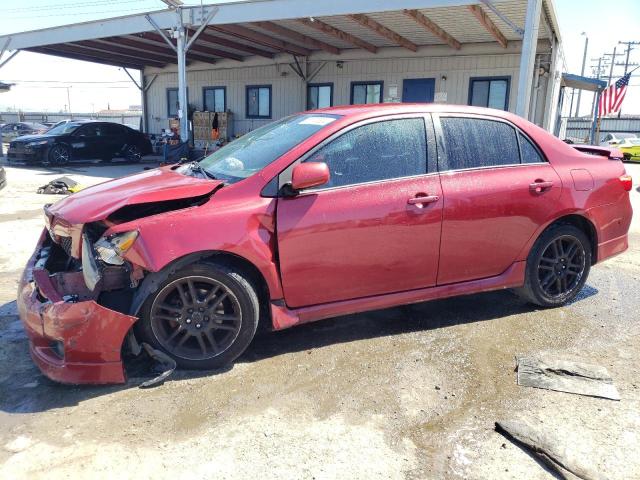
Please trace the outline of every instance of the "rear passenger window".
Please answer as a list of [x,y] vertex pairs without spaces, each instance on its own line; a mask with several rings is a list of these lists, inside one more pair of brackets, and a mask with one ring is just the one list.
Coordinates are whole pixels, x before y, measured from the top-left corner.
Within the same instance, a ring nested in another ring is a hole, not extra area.
[[305,161],[312,162],[325,162],[330,167],[330,182],[321,188],[333,187],[426,174],[427,170],[427,157],[425,127],[423,118],[412,118],[382,121],[361,126],[347,132],[316,152]]
[[528,138],[521,133],[518,133],[520,144],[520,148],[522,163],[538,163],[545,162],[541,155],[537,149]]
[[442,117],[441,122],[446,149],[447,165],[440,165],[440,170],[453,170],[516,164],[520,164],[520,159],[516,133],[513,127],[503,122],[475,118],[451,117]]

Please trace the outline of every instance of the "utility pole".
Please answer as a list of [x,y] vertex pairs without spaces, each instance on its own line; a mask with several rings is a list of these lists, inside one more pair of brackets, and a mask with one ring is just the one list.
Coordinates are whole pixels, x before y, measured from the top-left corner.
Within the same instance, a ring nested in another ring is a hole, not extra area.
[[[633,50],[633,46],[640,45],[640,42],[630,41],[625,42],[619,41],[618,44],[621,44],[626,45],[626,59],[624,65],[624,74],[626,75],[628,71],[628,67],[633,64],[629,64],[630,54],[631,50]],[[618,118],[622,117],[621,116],[621,107],[618,113]]]
[[67,98],[68,104],[67,102],[68,109],[69,115],[70,113],[70,118],[72,118],[71,110],[70,95],[70,88],[68,85],[66,88],[67,94]]
[[[595,69],[595,75],[598,80],[600,80],[601,76],[602,76],[603,70],[602,62],[604,58],[602,56],[596,59],[591,59],[592,61],[596,61],[597,59],[597,68],[592,65],[592,69],[596,68]],[[594,111],[595,104],[597,95],[594,92],[593,99],[591,109],[592,114]]]
[[608,85],[610,85],[613,77],[613,71],[616,60],[617,55],[623,55],[620,53],[616,53],[617,47],[614,47],[614,49],[612,53],[606,53],[602,56],[607,57],[611,57],[610,64],[610,70],[609,74]]
[[[584,76],[588,44],[589,39],[585,32],[581,32],[585,37],[585,39],[583,55],[581,71],[581,76]],[[579,117],[579,112],[581,100],[581,94],[582,90],[580,89],[578,92],[577,103],[574,117]]]

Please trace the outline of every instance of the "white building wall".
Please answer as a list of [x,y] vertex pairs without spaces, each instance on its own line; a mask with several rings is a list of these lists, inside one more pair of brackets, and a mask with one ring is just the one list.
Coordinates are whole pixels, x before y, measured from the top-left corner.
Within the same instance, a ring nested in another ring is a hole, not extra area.
[[[327,62],[310,83],[333,83],[333,105],[350,104],[350,86],[352,81],[384,81],[384,101],[393,101],[389,97],[390,87],[396,86],[400,97],[402,93],[402,80],[414,78],[435,78],[435,93],[446,93],[446,103],[468,104],[470,77],[511,76],[509,96],[509,110],[513,111],[515,104],[519,62],[519,45],[513,41],[506,51],[495,44],[472,44],[457,51],[444,47],[422,47],[416,54],[397,48],[389,48],[374,55],[358,51],[348,51],[340,56],[329,55],[312,57],[307,68],[311,72],[323,61]],[[274,60],[262,59],[251,59],[242,63],[227,61],[222,61],[214,66],[196,64],[188,67],[189,103],[199,110],[203,108],[202,87],[226,86],[227,109],[234,113],[234,133],[243,133],[271,121],[245,118],[246,100],[246,85],[272,84],[272,120],[306,109],[306,85],[287,64],[291,60],[291,56],[280,56]],[[147,82],[157,75],[147,94],[147,106],[150,132],[157,133],[168,126],[167,109],[167,88],[177,88],[177,76],[174,65],[164,69],[147,69],[145,73]],[[538,52],[548,49],[548,43],[540,42]],[[338,62],[343,62],[340,69]],[[544,102],[543,96],[539,101]]]

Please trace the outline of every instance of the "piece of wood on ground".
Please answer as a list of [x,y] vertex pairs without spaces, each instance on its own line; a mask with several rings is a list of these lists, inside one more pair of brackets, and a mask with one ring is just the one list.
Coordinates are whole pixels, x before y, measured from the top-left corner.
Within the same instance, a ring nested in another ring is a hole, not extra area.
[[506,421],[495,422],[495,430],[517,444],[523,446],[535,453],[543,462],[565,479],[602,480],[606,478],[583,460],[578,458],[565,448],[562,441],[554,435],[544,431],[540,428],[526,422]]
[[545,356],[543,357],[517,357],[517,381],[518,385],[552,390],[614,400],[620,400],[620,396],[606,368],[600,366],[553,358]]

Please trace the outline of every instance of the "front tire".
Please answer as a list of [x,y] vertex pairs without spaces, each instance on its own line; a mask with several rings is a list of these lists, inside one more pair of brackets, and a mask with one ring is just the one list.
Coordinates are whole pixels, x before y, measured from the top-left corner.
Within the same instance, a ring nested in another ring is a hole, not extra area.
[[53,145],[49,151],[45,163],[46,165],[59,166],[65,165],[69,163],[71,156],[70,149],[63,145]]
[[259,303],[255,289],[240,271],[225,266],[212,263],[198,263],[186,267],[172,274],[145,300],[140,312],[140,319],[136,325],[136,332],[142,340],[163,351],[173,358],[181,368],[203,370],[220,368],[228,365],[244,352],[254,337],[257,328],[259,315]]
[[536,305],[547,308],[561,306],[573,300],[578,294],[586,282],[589,273],[592,260],[591,243],[583,231],[572,225],[566,224],[557,224],[546,230],[536,242],[527,259],[525,278],[525,286],[515,291],[523,298]]

